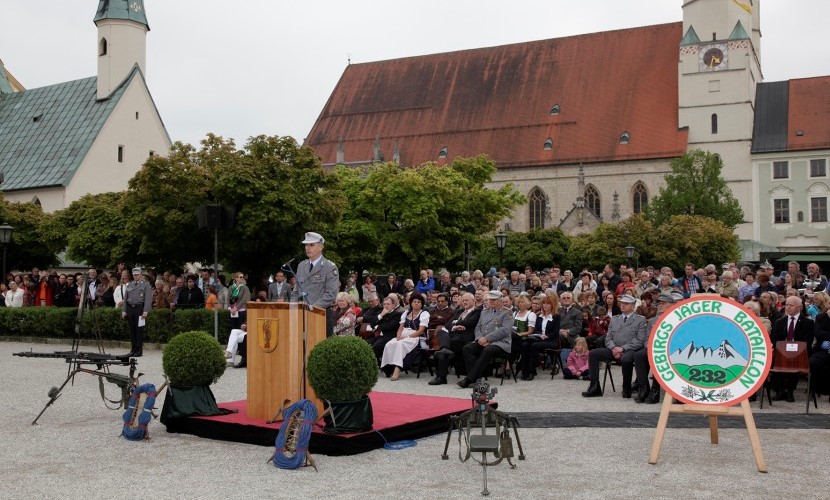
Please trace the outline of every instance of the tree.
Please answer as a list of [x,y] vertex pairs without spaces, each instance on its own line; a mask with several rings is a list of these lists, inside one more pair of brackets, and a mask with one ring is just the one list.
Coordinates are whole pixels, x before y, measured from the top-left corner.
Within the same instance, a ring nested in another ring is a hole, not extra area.
[[41,225],[41,232],[44,238],[55,247],[66,250],[66,256],[71,260],[85,263],[98,268],[113,268],[120,260],[134,263],[140,241],[137,235],[128,231],[124,207],[125,192],[87,195],[73,202],[66,208],[56,212]]
[[[549,229],[532,229],[526,233],[512,232],[508,233],[507,243],[503,253],[503,266],[509,269],[524,269],[526,265],[536,269],[551,267],[554,263],[564,264],[572,240],[558,228]],[[481,237],[478,243],[479,248],[476,253],[476,257],[473,263],[474,267],[486,273],[490,268],[498,266],[499,256],[494,236],[488,235]]]
[[671,217],[668,221],[657,228],[654,237],[654,262],[677,269],[682,269],[687,262],[692,262],[699,267],[711,263],[717,264],[737,261],[740,254],[737,237],[730,228],[723,223],[706,217],[685,215],[677,215]]
[[566,264],[575,271],[585,268],[596,269],[602,269],[607,262],[617,266],[626,262],[625,246],[634,246],[637,253],[632,265],[653,262],[654,243],[653,238],[653,227],[651,223],[639,216],[632,216],[618,224],[601,224],[593,233],[576,236],[572,240],[569,250]]
[[444,265],[452,258],[462,253],[465,241],[474,241],[479,235],[493,231],[500,220],[507,216],[514,207],[524,202],[524,198],[510,184],[498,189],[485,188],[495,171],[495,164],[485,156],[481,155],[473,158],[458,158],[446,166],[440,166],[430,163],[404,169],[393,163],[377,164],[360,171],[345,167],[338,167],[338,173],[349,201],[343,219],[336,232],[337,251],[346,257],[343,261],[360,266],[380,262],[392,269],[408,269],[417,276],[417,269],[427,264],[434,266]]
[[646,208],[646,217],[658,227],[675,215],[692,215],[703,216],[720,221],[732,230],[743,221],[744,214],[721,174],[723,163],[718,155],[698,150],[693,150],[671,161],[672,172],[666,176],[666,186],[660,188],[658,196],[654,197]]
[[47,268],[58,263],[56,255],[61,247],[43,237],[39,227],[52,216],[44,213],[40,207],[32,203],[9,203],[0,197],[0,223],[6,222],[14,228],[12,239],[7,248],[7,271],[13,269],[24,270],[35,266],[43,268]]

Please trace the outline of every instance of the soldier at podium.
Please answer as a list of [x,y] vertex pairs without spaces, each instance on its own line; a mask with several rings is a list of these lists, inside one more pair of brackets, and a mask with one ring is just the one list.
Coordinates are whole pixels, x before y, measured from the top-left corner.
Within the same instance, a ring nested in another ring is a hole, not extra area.
[[333,335],[333,318],[331,309],[340,287],[338,268],[335,264],[325,258],[322,254],[325,241],[321,235],[315,232],[306,232],[302,243],[305,247],[305,251],[308,258],[300,263],[297,268],[295,286],[291,296],[292,300],[326,309],[327,325],[327,336]]

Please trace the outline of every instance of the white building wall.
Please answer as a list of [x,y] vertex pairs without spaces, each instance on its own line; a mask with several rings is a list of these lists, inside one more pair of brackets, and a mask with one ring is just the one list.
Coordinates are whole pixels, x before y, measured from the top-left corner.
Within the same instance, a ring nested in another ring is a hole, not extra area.
[[[146,77],[146,34],[147,30],[145,26],[132,21],[108,19],[98,23],[98,69],[97,94],[99,99],[109,96],[116,87],[128,76],[134,65],[138,64],[142,72]],[[104,56],[100,54],[101,39],[107,39],[107,52]]]

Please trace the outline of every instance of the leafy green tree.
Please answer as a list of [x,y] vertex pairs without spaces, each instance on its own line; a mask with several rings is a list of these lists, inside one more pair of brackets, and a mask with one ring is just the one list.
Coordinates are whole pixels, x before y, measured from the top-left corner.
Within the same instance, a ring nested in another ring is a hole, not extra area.
[[653,253],[653,243],[652,238],[653,228],[650,222],[638,216],[633,216],[617,224],[602,224],[592,233],[574,237],[570,246],[566,263],[574,272],[586,268],[601,270],[607,262],[617,266],[627,262],[625,250],[625,246],[633,246],[636,250],[635,258],[631,264],[651,263]]
[[513,208],[525,200],[510,184],[498,189],[485,188],[495,172],[495,164],[485,156],[471,158],[458,158],[446,166],[440,166],[430,163],[404,169],[393,163],[377,164],[360,171],[342,166],[338,168],[338,175],[349,200],[343,219],[336,232],[337,251],[346,257],[345,262],[360,267],[379,263],[392,269],[409,269],[414,275],[424,265],[436,266],[445,265],[454,257],[462,253],[465,241],[474,241],[479,235],[493,231],[499,221],[509,214]]
[[700,150],[693,150],[671,161],[672,172],[666,176],[666,186],[660,188],[658,196],[654,197],[646,208],[646,217],[658,226],[666,222],[674,215],[694,215],[707,217],[720,221],[732,230],[743,221],[744,215],[742,209],[730,190],[721,174],[723,163],[718,155]]
[[736,261],[740,255],[737,236],[722,222],[705,217],[685,215],[677,215],[671,217],[668,221],[657,228],[653,236],[654,250],[653,262],[669,266],[676,270],[682,269],[687,262],[693,262],[698,267],[711,263],[717,264]]
[[78,262],[85,262],[92,266],[100,268],[110,268],[122,260],[134,263],[140,241],[137,235],[128,231],[124,207],[125,192],[87,195],[71,203],[67,208],[58,211],[44,221],[40,228],[43,237],[55,247],[65,249],[68,259]]
[[[512,232],[507,233],[506,246],[503,253],[503,266],[511,270],[523,269],[527,266],[537,269],[551,267],[554,263],[563,264],[566,259],[571,242],[571,239],[558,228],[549,229],[533,229],[526,233]],[[498,267],[499,259],[498,249],[493,235],[485,235],[479,241],[473,267],[486,273],[491,267]]]
[[44,213],[40,207],[32,203],[9,203],[0,197],[0,223],[6,222],[14,228],[12,239],[7,248],[7,271],[14,269],[19,270],[27,270],[35,266],[42,268],[47,268],[58,263],[56,255],[61,247],[43,237],[40,228],[51,216]]

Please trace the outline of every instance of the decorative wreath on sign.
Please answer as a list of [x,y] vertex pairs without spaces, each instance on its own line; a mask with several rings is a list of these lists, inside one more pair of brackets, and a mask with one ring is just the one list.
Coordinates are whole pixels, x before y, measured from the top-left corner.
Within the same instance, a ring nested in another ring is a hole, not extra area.
[[154,407],[157,394],[156,388],[153,384],[147,383],[133,388],[129,401],[128,406],[123,415],[124,424],[121,435],[129,440],[138,441],[150,438],[147,429],[150,422],[153,417],[152,411]]

